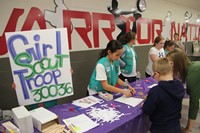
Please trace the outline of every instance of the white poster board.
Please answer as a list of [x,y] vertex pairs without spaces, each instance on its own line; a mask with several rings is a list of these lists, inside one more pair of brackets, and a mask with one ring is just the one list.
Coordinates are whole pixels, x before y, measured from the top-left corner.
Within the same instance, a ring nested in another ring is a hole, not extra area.
[[68,96],[73,95],[73,90],[71,74],[70,69],[70,63],[68,43],[67,34],[67,29],[63,28],[58,29],[37,30],[18,32],[14,32],[6,33],[6,37],[7,45],[14,83],[16,84],[16,90],[18,101],[20,105],[26,105],[43,102]]

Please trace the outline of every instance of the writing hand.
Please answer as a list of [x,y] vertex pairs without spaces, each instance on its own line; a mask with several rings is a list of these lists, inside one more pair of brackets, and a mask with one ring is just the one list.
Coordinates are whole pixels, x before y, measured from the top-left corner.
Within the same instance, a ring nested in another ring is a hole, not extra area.
[[131,91],[129,89],[125,89],[124,88],[123,93],[126,97],[131,97],[132,95]]
[[136,92],[134,88],[129,85],[128,84],[128,88],[132,94],[132,95],[136,94]]

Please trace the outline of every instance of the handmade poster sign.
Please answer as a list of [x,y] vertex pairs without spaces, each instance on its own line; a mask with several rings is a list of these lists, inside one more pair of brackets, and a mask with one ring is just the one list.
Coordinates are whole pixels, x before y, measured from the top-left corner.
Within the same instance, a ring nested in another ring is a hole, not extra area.
[[9,55],[13,78],[16,85],[16,90],[18,101],[20,105],[27,105],[51,100],[73,95],[73,91],[72,80],[70,70],[70,63],[68,43],[67,34],[67,29],[63,28],[58,29],[36,30],[20,32],[16,32],[6,33],[7,49],[8,47]]

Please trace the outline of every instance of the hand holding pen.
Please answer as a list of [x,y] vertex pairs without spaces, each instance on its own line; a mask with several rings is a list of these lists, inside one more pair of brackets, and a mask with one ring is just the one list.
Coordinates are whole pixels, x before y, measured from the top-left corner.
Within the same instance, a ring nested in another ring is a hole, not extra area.
[[128,89],[129,89],[132,95],[136,94],[136,92],[134,88],[129,85],[128,84]]

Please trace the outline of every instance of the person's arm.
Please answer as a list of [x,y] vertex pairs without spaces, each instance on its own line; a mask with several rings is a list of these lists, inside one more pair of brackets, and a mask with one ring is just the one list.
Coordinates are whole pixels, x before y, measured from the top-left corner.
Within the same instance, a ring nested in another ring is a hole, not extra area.
[[191,132],[193,127],[195,123],[196,118],[198,113],[199,107],[199,96],[195,95],[200,93],[196,93],[193,91],[194,92],[190,92],[190,96],[189,109],[188,119],[187,124],[183,131],[183,133],[187,133]]
[[181,41],[178,41],[177,43],[178,47],[184,51],[185,51],[185,48]]
[[73,71],[72,67],[70,67],[70,71],[71,75],[72,75],[74,71]]
[[122,68],[126,66],[126,63],[121,59],[119,59],[120,67],[122,67]]
[[182,133],[191,133],[192,132],[192,128],[195,122],[195,120],[189,119],[188,118],[187,125],[182,131]]
[[[96,73],[97,71],[96,76],[96,80],[100,81],[101,84],[104,89],[111,92],[121,93],[125,95],[126,97],[130,97],[131,96],[131,92],[126,90],[121,89],[117,87],[113,86],[109,84],[108,85],[107,78],[104,66],[101,64],[97,64],[96,69]],[[125,82],[123,85],[124,87]],[[122,85],[122,84],[123,83],[119,84]]]
[[[126,64],[120,57],[119,61],[120,63],[120,67],[125,67],[126,65]],[[123,46],[123,51],[121,57],[123,58],[125,55],[126,48],[124,47]]]
[[13,82],[11,85],[12,89],[15,89],[16,88],[16,84]]
[[187,92],[189,95],[190,96],[189,101],[189,107],[188,120],[187,125],[185,129],[185,130],[190,131],[188,130],[192,130],[194,124],[198,114],[199,108],[200,91],[199,87],[200,89],[199,74],[199,70],[200,70],[198,65],[194,64],[191,64],[188,70],[187,77]]
[[132,10],[128,11],[121,11],[121,15],[128,15],[134,13],[136,13],[136,11]]
[[[125,86],[127,84],[119,78],[118,77],[117,84],[118,84],[122,86]],[[132,94],[135,94],[136,92],[134,88],[131,86],[129,85],[127,86],[129,90],[130,90]]]
[[149,52],[149,55],[152,62],[155,62],[158,58],[157,53],[157,49],[154,47],[152,47]]
[[154,88],[152,88],[149,92],[149,94],[148,94],[146,99],[142,107],[142,108],[144,112],[145,113],[149,115],[153,114],[156,109],[157,96],[155,92],[154,93],[152,89]]
[[152,61],[153,62],[154,62],[158,59],[157,55],[153,54],[151,54],[150,57]]
[[105,81],[100,81],[102,85],[103,88],[108,91],[113,92],[124,94],[127,98],[128,97],[132,96],[131,92],[127,90],[124,90],[114,86],[108,84],[107,80],[103,80]]

